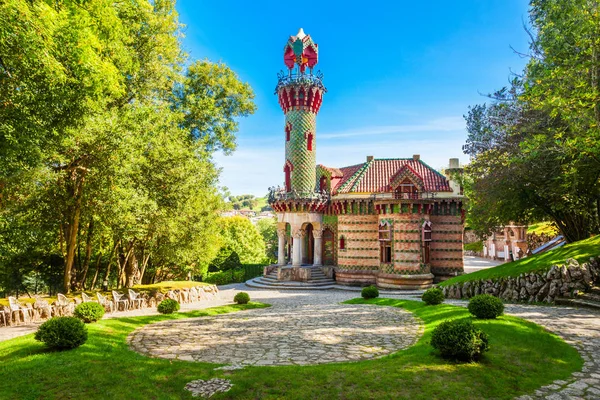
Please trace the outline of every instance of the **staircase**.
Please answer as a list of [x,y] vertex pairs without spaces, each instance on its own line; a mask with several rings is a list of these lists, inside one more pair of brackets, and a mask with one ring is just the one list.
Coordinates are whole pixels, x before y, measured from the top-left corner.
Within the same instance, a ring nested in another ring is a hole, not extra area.
[[593,309],[600,310],[600,287],[593,287],[590,291],[580,294],[574,298],[558,298],[555,300],[556,304],[566,305],[570,306],[591,308]]
[[247,286],[255,288],[267,288],[287,290],[325,290],[334,289],[336,284],[335,280],[324,275],[320,267],[306,266],[305,268],[311,268],[311,279],[305,282],[295,281],[281,281],[277,280],[277,270],[273,271],[266,276],[257,277],[246,282]]

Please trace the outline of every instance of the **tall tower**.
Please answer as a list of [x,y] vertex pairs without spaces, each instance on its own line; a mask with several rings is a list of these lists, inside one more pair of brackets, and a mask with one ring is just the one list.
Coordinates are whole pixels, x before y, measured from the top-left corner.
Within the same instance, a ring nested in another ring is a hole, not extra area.
[[276,90],[280,106],[285,114],[284,136],[285,140],[285,160],[283,168],[285,176],[285,193],[301,198],[306,197],[311,198],[315,192],[316,184],[316,118],[322,102],[322,98],[326,90],[322,82],[322,76],[320,72],[313,74],[313,69],[318,61],[318,46],[301,28],[296,35],[290,37],[284,48],[284,63],[288,69],[287,74],[283,71],[278,74],[278,83]]

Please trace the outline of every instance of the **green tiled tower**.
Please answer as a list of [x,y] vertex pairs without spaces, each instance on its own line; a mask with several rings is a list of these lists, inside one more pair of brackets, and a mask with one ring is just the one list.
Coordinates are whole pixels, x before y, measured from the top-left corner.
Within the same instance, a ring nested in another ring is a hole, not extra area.
[[287,73],[281,71],[276,91],[280,105],[286,116],[284,129],[285,147],[285,160],[283,168],[285,176],[285,192],[298,197],[311,197],[315,193],[316,171],[316,118],[322,102],[322,97],[326,90],[322,83],[322,77],[321,73],[313,74],[313,69],[318,61],[318,46],[301,28],[297,35],[290,37],[284,49],[284,61],[288,69]]

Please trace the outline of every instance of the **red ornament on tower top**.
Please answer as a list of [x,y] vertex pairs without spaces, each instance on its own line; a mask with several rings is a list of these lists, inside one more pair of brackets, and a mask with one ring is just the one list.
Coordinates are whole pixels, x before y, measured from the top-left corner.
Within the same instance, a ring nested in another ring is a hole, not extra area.
[[301,27],[295,36],[290,36],[290,37],[284,49],[284,61],[286,66],[291,70],[297,64],[301,73],[304,73],[307,67],[312,70],[312,69],[318,62],[318,45],[314,43],[310,35],[305,34]]

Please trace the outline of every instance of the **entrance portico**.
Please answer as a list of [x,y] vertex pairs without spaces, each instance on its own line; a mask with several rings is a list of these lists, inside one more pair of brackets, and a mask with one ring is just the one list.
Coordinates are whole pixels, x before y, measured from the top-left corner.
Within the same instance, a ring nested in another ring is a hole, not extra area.
[[322,266],[322,214],[318,213],[303,212],[299,213],[287,212],[282,213],[278,213],[278,241],[279,245],[278,256],[278,266],[286,266],[288,263],[285,252],[285,245],[287,237],[287,224],[289,224],[292,244],[292,267],[300,267],[304,264],[318,266]]

